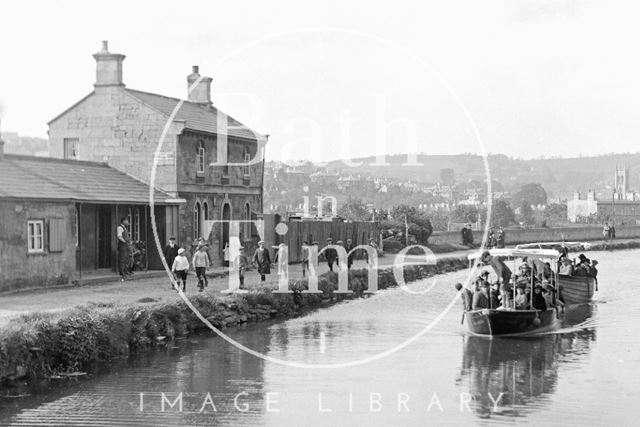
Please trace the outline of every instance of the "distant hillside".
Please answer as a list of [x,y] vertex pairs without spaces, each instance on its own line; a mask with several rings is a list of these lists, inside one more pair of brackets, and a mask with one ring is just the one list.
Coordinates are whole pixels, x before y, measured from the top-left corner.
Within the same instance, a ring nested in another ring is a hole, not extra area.
[[[591,157],[571,158],[556,158],[525,160],[510,158],[504,155],[488,155],[488,162],[493,180],[500,182],[508,190],[516,190],[520,185],[530,182],[537,182],[543,185],[551,197],[567,198],[572,196],[574,191],[585,191],[592,188],[596,189],[599,197],[605,199],[611,197],[611,190],[616,165],[628,165],[630,169],[630,188],[640,190],[640,153],[633,154],[614,154]],[[441,169],[453,169],[456,182],[464,182],[472,179],[483,181],[485,176],[483,160],[481,156],[469,154],[432,156],[428,155],[418,155],[417,160],[423,166],[406,166],[407,155],[394,155],[386,157],[387,166],[375,166],[375,156],[351,160],[356,163],[363,162],[359,167],[348,167],[341,161],[329,162],[328,168],[350,173],[429,183],[435,183],[441,179]]]
[[35,137],[21,136],[17,133],[13,132],[2,132],[1,136],[5,144],[5,152],[11,154],[31,155],[38,156],[49,156],[49,146],[48,139]]

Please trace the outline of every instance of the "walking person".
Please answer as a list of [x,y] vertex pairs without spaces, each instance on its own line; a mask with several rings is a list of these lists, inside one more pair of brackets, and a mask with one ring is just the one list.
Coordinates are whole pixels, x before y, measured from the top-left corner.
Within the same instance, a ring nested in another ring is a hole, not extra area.
[[165,247],[164,252],[164,256],[167,264],[170,268],[173,264],[173,262],[178,253],[179,248],[176,242],[176,238],[172,236],[169,240],[169,244]]
[[248,267],[248,260],[246,256],[244,251],[244,247],[240,246],[239,248],[239,252],[234,261],[234,267],[238,270],[239,284],[239,289],[244,289],[244,284],[245,272]]
[[183,292],[186,292],[186,288],[187,276],[189,268],[189,262],[185,254],[185,248],[180,248],[172,266],[172,271],[176,277],[176,281],[179,287],[179,282],[182,281],[182,288]]
[[124,217],[121,220],[120,224],[117,228],[117,237],[118,259],[118,266],[120,278],[120,281],[125,281],[126,277],[130,274],[129,269],[129,251],[130,235],[128,230],[129,224],[128,218]]
[[[325,258],[330,271],[333,272],[333,266],[335,262],[337,268],[339,268],[338,263],[338,254],[335,248],[326,248],[325,251]],[[333,245],[332,237],[330,237],[326,239],[327,246],[329,246]]]
[[604,240],[610,243],[611,239],[611,230],[608,222],[605,222],[603,226],[603,230],[602,232]]
[[258,242],[258,247],[255,251],[252,259],[252,263],[256,265],[261,278],[261,282],[265,282],[267,274],[270,274],[271,260],[269,252],[265,247],[264,241],[262,240]]
[[497,247],[500,248],[504,248],[505,246],[505,232],[501,226],[498,231],[497,238]]
[[199,292],[203,291],[205,286],[208,286],[208,282],[206,276],[206,270],[210,264],[208,255],[206,251],[207,247],[208,246],[204,245],[199,247],[199,248],[195,253],[192,260],[192,263],[195,269],[196,276],[198,277],[198,284]]
[[302,278],[306,277],[305,275],[309,270],[309,259],[310,255],[309,248],[309,244],[307,240],[306,239],[303,243],[301,250],[301,254],[302,262],[301,260],[302,270]]
[[471,248],[475,247],[474,246],[474,242],[473,231],[472,225],[470,223],[466,225],[465,233],[466,231],[466,244]]
[[467,227],[465,223],[461,229],[461,243],[463,246],[467,246],[468,245],[467,234]]

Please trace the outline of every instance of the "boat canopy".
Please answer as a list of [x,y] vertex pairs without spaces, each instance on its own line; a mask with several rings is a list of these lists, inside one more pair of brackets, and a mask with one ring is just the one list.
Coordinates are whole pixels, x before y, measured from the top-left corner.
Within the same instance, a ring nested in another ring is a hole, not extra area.
[[[535,258],[546,258],[557,259],[560,257],[560,253],[554,249],[530,249],[508,248],[501,248],[497,249],[492,249],[488,251],[490,255],[495,256],[509,257],[520,258],[524,257]],[[479,259],[486,250],[485,250],[472,253],[467,256],[469,260]]]
[[591,244],[587,242],[537,242],[535,243],[530,243],[518,245],[517,244],[516,249],[529,249],[533,248],[542,249],[552,249],[561,247],[563,245],[569,249],[581,249],[585,250],[590,248]]

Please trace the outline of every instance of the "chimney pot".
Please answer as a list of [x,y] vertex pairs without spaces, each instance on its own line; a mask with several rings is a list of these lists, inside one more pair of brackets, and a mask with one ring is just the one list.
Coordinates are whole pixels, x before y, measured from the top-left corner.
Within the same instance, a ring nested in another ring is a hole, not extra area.
[[195,74],[199,74],[199,66],[197,65],[193,65],[192,68],[192,73]]
[[108,52],[108,42],[107,40],[103,40],[102,43],[102,51],[104,52]]

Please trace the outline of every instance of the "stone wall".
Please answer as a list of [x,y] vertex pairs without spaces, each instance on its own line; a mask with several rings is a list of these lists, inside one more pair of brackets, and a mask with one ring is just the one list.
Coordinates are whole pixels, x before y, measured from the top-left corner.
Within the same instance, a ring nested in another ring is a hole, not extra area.
[[[106,163],[146,183],[150,182],[151,170],[156,148],[167,119],[164,116],[143,104],[120,87],[101,87],[49,124],[50,153],[51,157],[64,158],[64,138],[79,138],[78,159]],[[182,130],[183,124],[175,123],[171,127],[163,143],[161,160],[157,166],[155,186],[165,191],[174,193],[177,189],[175,159],[177,136]]]
[[[587,226],[583,227],[544,228],[536,229],[525,229],[505,230],[505,244],[510,245],[535,242],[570,241],[581,241],[598,240],[603,239],[602,227],[598,226]],[[451,231],[447,232],[434,232],[430,238],[428,243],[435,244],[461,244],[461,236],[460,231]],[[616,229],[616,238],[640,238],[640,226],[618,226]],[[481,242],[484,230],[473,232],[474,241],[477,245]]]
[[[6,201],[0,201],[0,292],[17,289],[40,288],[65,284],[75,279],[76,265],[75,208],[71,203]],[[27,220],[44,220],[44,252],[29,255],[27,243]],[[64,220],[64,232],[63,247],[61,252],[49,252],[49,240],[50,220],[55,218]]]

